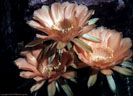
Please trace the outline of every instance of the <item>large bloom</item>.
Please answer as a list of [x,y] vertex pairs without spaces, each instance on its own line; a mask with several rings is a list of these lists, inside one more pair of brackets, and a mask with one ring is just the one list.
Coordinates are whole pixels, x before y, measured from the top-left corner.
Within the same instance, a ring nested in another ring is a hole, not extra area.
[[87,35],[96,37],[100,39],[102,41],[99,43],[93,42],[89,42],[88,40],[84,38],[79,38],[82,40],[90,46],[92,47],[93,53],[86,51],[80,47],[76,46],[74,46],[74,49],[78,56],[80,60],[87,64],[85,65],[88,66],[92,67],[92,68],[100,71],[104,74],[110,74],[114,73],[109,69],[114,69],[115,71],[115,65],[119,64],[120,63],[125,60],[126,60],[131,57],[132,53],[132,51],[130,49],[132,45],[132,42],[130,38],[122,38],[122,34],[114,30],[110,30],[103,27],[101,27],[96,29],[95,29],[88,33],[87,34]]
[[49,63],[48,60],[50,56],[50,52],[48,50],[45,55],[43,54],[45,56],[41,56],[45,48],[45,46],[43,45],[38,45],[40,46],[33,47],[32,50],[23,51],[22,50],[21,55],[25,56],[25,58],[18,58],[15,62],[19,69],[26,70],[21,72],[20,71],[20,75],[21,77],[29,79],[32,78],[38,82],[31,88],[31,91],[35,91],[41,87],[45,82],[47,79],[49,83],[50,82],[57,80],[59,77],[63,77],[67,79],[74,78],[75,74],[76,75],[74,71],[68,71],[66,70],[69,65],[73,62],[73,57],[69,52],[63,51],[62,55],[59,61],[59,55],[58,53],[56,54],[55,55],[52,61],[52,62]]
[[52,7],[49,7],[45,5],[41,6],[43,7],[39,9],[34,11],[34,15],[33,19],[35,20],[28,21],[28,24],[32,27],[43,32],[47,34],[48,35],[43,35],[37,34],[36,36],[41,39],[46,40],[53,40],[57,42],[57,48],[59,48],[59,49],[65,46],[68,42],[73,41],[74,38],[76,37],[83,36],[81,35],[88,32],[95,27],[95,24],[88,25],[88,19],[94,14],[94,10],[89,10],[89,12],[87,7],[83,5],[79,5],[75,3],[76,4],[72,3],[65,2],[61,4],[59,3],[55,3],[50,6]]
[[106,75],[107,79],[107,80],[112,91],[115,92],[116,90],[116,86],[112,76],[113,72],[112,69],[122,74],[127,75],[133,75],[133,71],[129,69],[118,66],[115,66],[118,64],[128,59],[132,56],[132,52],[130,49],[132,45],[132,42],[130,38],[122,38],[122,34],[114,30],[110,30],[103,27],[102,27],[95,29],[88,33],[86,34],[89,36],[93,36],[98,38],[102,41],[100,43],[92,42],[91,42],[84,38],[79,38],[82,40],[87,44],[92,47],[93,53],[91,53],[85,50],[80,47],[75,45],[74,48],[74,49],[78,56],[81,61],[85,63],[79,63],[79,67],[84,67],[89,66],[93,69],[92,73],[89,78],[88,81],[88,87],[90,87],[94,85],[97,79],[97,74],[98,76],[99,70],[102,74]]

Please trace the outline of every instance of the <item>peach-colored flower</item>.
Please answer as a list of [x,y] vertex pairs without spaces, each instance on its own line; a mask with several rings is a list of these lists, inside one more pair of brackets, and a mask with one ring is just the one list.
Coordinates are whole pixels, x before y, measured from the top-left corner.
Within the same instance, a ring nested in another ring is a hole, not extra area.
[[[59,55],[60,54],[56,53],[54,58],[50,64],[48,62],[48,58],[50,57],[50,53],[49,51],[40,59],[39,60],[40,56],[44,50],[45,46],[43,45],[39,45],[37,46],[32,48],[32,50],[23,51],[22,50],[21,55],[25,56],[25,58],[18,58],[15,62],[19,69],[26,70],[21,72],[20,71],[20,75],[21,77],[29,79],[32,78],[37,81],[38,85],[37,85],[38,87],[40,83],[41,84],[40,86],[42,86],[45,81],[48,80],[48,82],[51,82],[58,79],[58,78],[62,76],[63,77],[67,79],[74,78],[75,74],[76,75],[74,71],[68,71],[66,70],[69,65],[73,62],[73,57],[69,52],[65,51],[63,51],[62,55],[59,61]],[[32,88],[33,90],[31,91],[34,91],[34,88]],[[39,82],[43,82],[41,83]]]
[[103,27],[101,27],[96,29],[95,29],[86,34],[87,35],[96,37],[100,39],[101,41],[100,43],[92,42],[91,42],[84,38],[79,38],[82,40],[87,44],[92,47],[93,53],[86,51],[80,47],[75,45],[74,48],[74,49],[78,56],[81,61],[85,63],[85,65],[82,63],[80,66],[82,67],[89,66],[96,70],[100,71],[104,74],[106,75],[110,75],[114,72],[110,69],[114,69],[116,71],[120,71],[115,69],[118,69],[118,65],[117,67],[116,65],[124,61],[125,60],[129,59],[132,55],[132,51],[130,49],[132,45],[132,42],[130,38],[122,38],[122,34],[114,30],[110,30]]
[[87,7],[83,5],[79,5],[75,3],[76,4],[72,3],[65,2],[63,3],[55,3],[50,6],[52,7],[49,7],[45,5],[41,6],[43,7],[39,9],[34,11],[34,15],[33,19],[35,20],[28,21],[28,24],[32,27],[43,32],[47,34],[48,35],[43,35],[37,34],[36,36],[41,39],[53,40],[57,42],[57,48],[64,47],[67,43],[71,41],[76,37],[81,36],[83,34],[88,32],[95,27],[95,24],[88,25],[88,19],[94,14],[94,10],[89,10],[89,12]]

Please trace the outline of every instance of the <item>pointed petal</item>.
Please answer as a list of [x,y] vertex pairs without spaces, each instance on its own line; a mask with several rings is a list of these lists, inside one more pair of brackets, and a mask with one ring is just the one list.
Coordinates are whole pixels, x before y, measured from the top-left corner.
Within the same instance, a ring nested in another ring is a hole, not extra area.
[[93,52],[91,47],[85,43],[81,40],[77,39],[75,39],[73,40],[74,44],[75,44],[80,47],[87,51]]
[[35,21],[33,20],[31,20],[27,22],[28,25],[32,27],[41,31],[43,30],[44,26],[43,26]]
[[56,91],[56,82],[54,81],[50,83],[47,88],[48,90],[48,96],[54,96]]
[[105,75],[112,75],[113,73],[113,71],[109,69],[103,69],[105,70],[101,70],[101,73]]
[[27,62],[33,65],[34,66],[38,65],[37,64],[37,60],[36,59],[32,54],[33,53],[28,53],[27,55],[26,53],[26,58]]
[[23,71],[21,72],[20,73],[20,77],[22,77],[28,79],[32,78],[36,76],[37,76],[37,74],[33,72],[25,71],[27,72]]
[[114,66],[112,69],[124,75],[131,76],[133,75],[133,71],[129,69],[120,67],[118,66]]
[[82,5],[76,5],[75,10],[76,11],[75,15],[78,19],[80,23],[83,19],[84,17],[85,19],[85,15],[86,16],[88,12],[88,8],[85,6],[81,4]]
[[72,20],[74,17],[74,13],[75,13],[74,9],[76,5],[77,4],[72,4],[72,3],[68,5],[65,10],[65,19],[70,20]]
[[48,57],[48,64],[51,64],[52,62],[55,58],[56,54],[55,53],[53,54],[52,55]]
[[59,82],[62,88],[66,94],[68,96],[73,96],[73,93],[71,89],[66,82],[62,80],[63,81]]
[[[108,38],[108,45],[111,49],[115,51],[119,48],[121,39],[122,39],[122,34],[118,32],[114,31],[113,30],[111,35],[113,36],[110,36],[109,40]],[[115,43],[114,41],[115,39]]]
[[88,14],[83,18],[82,19],[79,25],[80,26],[81,26],[85,25],[88,21],[89,18],[93,15],[95,11],[93,10],[89,10]]
[[[128,50],[129,52],[130,50],[129,49],[131,48],[132,44],[132,42],[130,38],[124,38],[123,40],[122,38],[120,45],[120,49],[118,51],[115,55],[115,61],[119,61],[120,59],[124,59],[123,56],[124,58],[127,54],[124,53],[128,53],[129,56]],[[131,54],[131,53],[130,52],[130,54]]]
[[51,28],[53,24],[53,22],[50,16],[49,10],[50,11],[48,6],[41,6],[43,7],[35,11],[34,12],[34,17],[33,18],[41,23],[41,26],[42,24],[45,28],[45,26]]
[[51,9],[51,13],[54,23],[56,24],[60,21],[64,19],[64,9],[62,8],[60,3],[54,3],[53,5],[52,3]]
[[17,58],[19,59],[15,60],[16,67],[17,65],[19,69],[28,70],[32,71],[35,70],[35,67],[30,64],[23,58]]
[[100,19],[98,18],[93,18],[88,21],[88,25],[94,24]]
[[91,24],[91,25],[83,27],[83,29],[79,31],[79,35],[81,35],[81,36],[86,33],[87,33],[93,29],[96,25],[95,24]]
[[68,79],[71,81],[77,84],[78,83],[76,79],[72,78],[73,79]]
[[52,64],[51,63],[54,59],[56,55],[56,50],[57,44],[56,43],[52,44],[52,45],[49,50],[50,52],[48,59],[48,64]]
[[89,88],[94,85],[97,79],[97,73],[91,75],[90,76],[87,83],[88,87]]
[[78,69],[77,63],[74,63],[70,64],[70,66],[76,69]]
[[37,21],[31,20],[27,22],[28,25],[32,27],[45,33],[49,35],[50,34],[51,34],[50,28],[49,30],[48,28],[43,26],[39,23],[35,22]]
[[59,85],[56,81],[56,87],[59,93],[60,93],[60,90]]
[[39,82],[43,80],[44,78],[40,76],[37,76],[33,78],[35,81]]
[[49,40],[49,38],[47,37],[44,39],[38,39],[31,42],[26,45],[25,44],[25,48],[32,47],[36,46],[44,42],[45,41]]
[[38,58],[38,57],[40,54],[42,50],[42,48],[46,47],[43,45],[41,46],[36,46],[38,47],[34,49],[34,47],[32,51],[33,52],[31,52],[34,57],[37,58]]
[[38,34],[36,34],[36,37],[39,39],[41,39],[46,40],[44,39],[50,38],[50,36]]
[[43,59],[47,59],[45,58],[46,54],[49,50],[52,45],[53,44],[50,44],[48,45],[44,48],[43,48],[38,57],[38,61],[39,63],[43,62],[43,64],[45,60],[45,63],[48,61]]
[[101,42],[101,40],[93,36],[90,36],[86,34],[84,34],[81,36],[87,40],[95,42]]
[[108,75],[106,76],[110,89],[113,90],[111,91],[115,93],[116,91],[116,87],[115,82],[112,76],[113,75]]
[[[85,50],[81,47],[75,45],[73,48],[73,49],[78,56],[78,57],[82,62],[78,64],[78,68],[80,68],[87,67],[89,62],[90,54],[90,52]],[[83,62],[85,63],[82,63]]]
[[63,52],[61,60],[61,64],[64,66],[68,66],[72,63],[74,59],[73,55],[69,52]]
[[66,78],[67,79],[75,78],[76,76],[76,72],[74,71],[69,71],[71,72],[67,72],[63,74],[62,73],[62,77]]
[[133,63],[126,61],[124,62],[123,62],[120,64],[126,67],[133,68]]
[[73,93],[69,86],[67,84],[63,84],[65,85],[62,85],[62,87],[67,96],[73,96]]
[[46,81],[40,81],[42,82],[38,82],[32,86],[30,90],[31,92],[31,93],[38,90],[42,87],[45,82]]

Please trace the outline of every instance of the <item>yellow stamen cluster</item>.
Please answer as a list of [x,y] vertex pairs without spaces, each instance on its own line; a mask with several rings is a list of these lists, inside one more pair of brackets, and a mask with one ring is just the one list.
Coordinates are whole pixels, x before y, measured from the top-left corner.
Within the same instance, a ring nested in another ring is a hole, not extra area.
[[103,46],[99,46],[101,47],[98,47],[98,49],[102,49],[106,52],[108,52],[106,53],[110,56],[104,57],[106,56],[102,56],[102,54],[98,56],[94,55],[93,54],[92,52],[91,55],[93,59],[93,61],[97,62],[104,61],[104,63],[109,62],[107,61],[113,59],[114,55],[113,57],[113,50],[111,48]]
[[61,62],[59,62],[57,66],[49,66],[49,67],[47,66],[43,66],[43,70],[52,72],[53,71],[59,69],[59,68],[61,64]]
[[56,23],[51,27],[54,29],[61,31],[63,33],[67,33],[74,28],[72,24],[71,27],[65,29],[61,28],[59,28],[57,27],[58,23]]
[[70,27],[65,29],[61,29],[61,30],[63,33],[67,33],[74,28],[73,27],[73,26]]

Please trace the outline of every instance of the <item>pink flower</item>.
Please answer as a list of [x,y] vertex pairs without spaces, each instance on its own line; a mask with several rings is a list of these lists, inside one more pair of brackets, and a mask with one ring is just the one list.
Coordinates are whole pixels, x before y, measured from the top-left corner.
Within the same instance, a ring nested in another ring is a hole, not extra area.
[[34,85],[31,89],[31,91],[35,91],[39,89],[45,82],[47,79],[49,83],[50,82],[51,82],[56,80],[61,77],[63,77],[67,79],[70,79],[75,77],[76,73],[73,71],[68,71],[66,70],[69,65],[73,62],[73,56],[68,52],[64,50],[60,59],[59,61],[59,54],[57,53],[55,53],[55,57],[54,55],[53,59],[51,63],[48,62],[48,60],[50,56],[50,51],[46,52],[45,56],[43,53],[44,56],[42,56],[42,54],[45,48],[45,45],[38,45],[40,46],[33,47],[32,50],[24,51],[21,52],[21,55],[25,56],[25,58],[18,58],[15,62],[19,69],[25,70],[21,72],[20,71],[20,76],[27,79],[33,78],[37,82],[36,86]]
[[114,30],[110,30],[103,27],[99,27],[99,28],[93,30],[88,33],[87,34],[87,35],[96,37],[100,39],[102,41],[99,43],[95,42],[91,42],[84,38],[83,37],[81,38],[80,39],[90,46],[91,46],[92,50],[94,51],[91,53],[85,50],[80,47],[75,45],[74,48],[74,49],[78,56],[80,60],[86,64],[81,63],[80,67],[89,66],[96,70],[98,70],[102,72],[104,74],[108,75],[113,73],[111,69],[115,69],[119,67],[116,65],[128,59],[132,56],[132,51],[130,49],[132,45],[132,42],[130,38],[122,38],[122,34]]
[[91,9],[89,12],[87,7],[83,5],[79,5],[75,3],[76,4],[72,3],[65,2],[63,3],[55,3],[50,6],[52,7],[45,6],[47,5],[41,6],[43,7],[39,9],[34,11],[34,15],[33,19],[35,20],[28,21],[28,24],[32,27],[43,32],[47,34],[47,36],[42,35],[38,34],[36,36],[41,39],[46,40],[55,40],[53,41],[57,42],[57,48],[60,49],[65,46],[68,42],[73,41],[74,38],[82,35],[83,34],[88,32],[95,27],[95,24],[88,25],[88,20],[94,13],[93,9],[92,11]]

